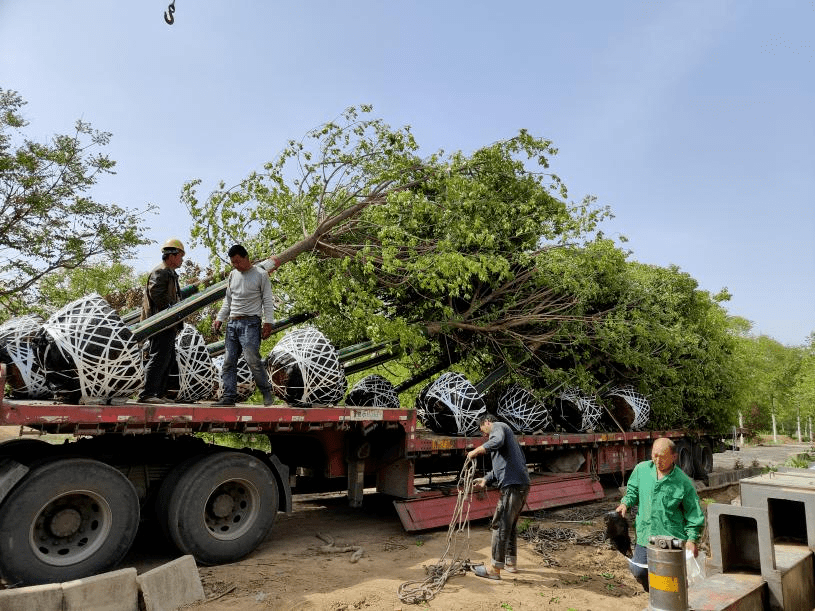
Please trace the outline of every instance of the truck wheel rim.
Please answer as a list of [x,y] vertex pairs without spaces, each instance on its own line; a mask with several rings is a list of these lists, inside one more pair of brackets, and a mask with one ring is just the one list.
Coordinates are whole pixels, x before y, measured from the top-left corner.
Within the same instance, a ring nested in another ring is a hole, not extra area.
[[220,540],[233,540],[241,537],[250,529],[255,521],[260,505],[260,495],[258,490],[251,482],[241,479],[226,481],[220,485],[212,492],[207,501],[204,511],[204,517],[207,528],[213,537]]
[[69,566],[80,562],[94,555],[105,543],[109,537],[112,519],[112,513],[106,499],[90,491],[72,491],[55,497],[46,503],[38,513],[32,524],[29,543],[37,558],[45,564],[53,566]]

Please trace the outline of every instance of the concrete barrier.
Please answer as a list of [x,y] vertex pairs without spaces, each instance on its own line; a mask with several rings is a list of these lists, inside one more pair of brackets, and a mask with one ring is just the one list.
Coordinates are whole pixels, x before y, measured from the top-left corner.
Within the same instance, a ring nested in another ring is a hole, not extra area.
[[138,589],[136,580],[137,572],[135,568],[127,568],[94,576],[63,583],[62,587],[64,607],[64,611],[139,611],[138,604]]
[[173,611],[185,605],[206,599],[194,558],[190,554],[158,567],[138,576],[137,580],[144,604],[145,611]]

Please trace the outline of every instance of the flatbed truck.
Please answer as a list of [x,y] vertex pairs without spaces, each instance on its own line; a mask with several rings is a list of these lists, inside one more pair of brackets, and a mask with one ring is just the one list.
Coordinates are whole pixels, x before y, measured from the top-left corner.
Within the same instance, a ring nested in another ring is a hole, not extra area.
[[[346,489],[351,506],[361,506],[365,488],[391,496],[403,527],[410,532],[448,525],[457,499],[456,480],[469,450],[484,442],[484,438],[441,436],[423,428],[414,409],[331,406],[304,407],[240,405],[218,408],[205,403],[154,405],[130,401],[113,405],[69,405],[43,400],[19,400],[4,398],[5,366],[0,364],[0,426],[20,426],[20,436],[0,444],[0,575],[7,585],[60,582],[101,572],[118,563],[126,554],[141,524],[157,523],[162,533],[184,554],[192,554],[201,565],[232,562],[250,553],[272,532],[276,513],[292,511],[292,494]],[[712,452],[717,449],[715,436],[677,431],[642,431],[570,434],[552,432],[517,436],[529,464],[532,482],[525,510],[531,511],[605,498],[600,475],[618,473],[621,481],[638,462],[649,458],[653,440],[664,435],[677,442],[680,468],[701,480],[712,470]],[[206,442],[209,434],[236,433],[268,437],[269,450],[233,449]],[[469,513],[471,519],[487,518],[494,510],[498,491],[474,494]],[[41,435],[66,435],[66,442],[58,445],[40,440]]]

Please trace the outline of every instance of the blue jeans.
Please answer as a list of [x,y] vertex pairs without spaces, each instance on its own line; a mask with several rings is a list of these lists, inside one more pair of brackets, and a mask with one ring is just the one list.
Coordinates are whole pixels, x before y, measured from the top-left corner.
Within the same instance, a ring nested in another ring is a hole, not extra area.
[[[634,577],[642,586],[647,593],[649,590],[648,569],[639,567],[629,563],[629,569]],[[640,545],[636,545],[633,554],[632,561],[638,564],[645,565],[647,568],[647,548]]]
[[260,317],[248,317],[240,319],[227,321],[225,344],[226,351],[221,374],[224,389],[223,400],[235,401],[237,394],[237,362],[242,353],[252,373],[257,386],[264,394],[271,390],[266,369],[259,352],[260,345],[261,323]]
[[492,532],[491,547],[492,563],[494,567],[499,569],[503,568],[508,559],[512,565],[517,562],[517,523],[529,491],[529,486],[519,485],[509,485],[502,488],[500,496],[491,525]]

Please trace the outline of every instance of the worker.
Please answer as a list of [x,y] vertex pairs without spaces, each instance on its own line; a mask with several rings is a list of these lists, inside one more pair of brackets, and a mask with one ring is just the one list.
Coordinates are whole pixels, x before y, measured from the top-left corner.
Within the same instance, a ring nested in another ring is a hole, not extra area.
[[[183,243],[175,237],[166,241],[162,247],[162,262],[150,272],[143,294],[141,319],[143,320],[172,306],[180,301],[180,290],[178,276],[175,270],[181,267],[185,253]],[[148,358],[145,370],[145,383],[137,402],[159,404],[171,402],[166,396],[169,374],[176,355],[175,348],[176,333],[182,328],[183,323],[179,323],[150,337],[148,351]]]
[[492,469],[485,477],[476,479],[473,485],[473,491],[479,491],[494,483],[500,487],[500,495],[490,527],[492,531],[491,552],[491,568],[483,564],[473,566],[472,570],[476,576],[490,579],[499,580],[501,569],[513,573],[517,572],[517,523],[529,492],[530,480],[525,458],[522,450],[509,426],[496,420],[494,415],[487,413],[479,418],[479,427],[483,435],[488,437],[487,441],[468,453],[468,459],[473,459],[490,451]]
[[260,355],[260,342],[271,335],[274,309],[270,280],[266,271],[253,265],[245,248],[240,244],[235,244],[227,251],[233,268],[228,277],[226,295],[212,327],[217,334],[226,321],[225,355],[221,374],[223,386],[223,395],[213,406],[234,406],[237,396],[237,362],[242,353],[262,394],[264,405],[272,405],[274,401],[266,369]]
[[669,438],[658,438],[652,446],[651,459],[637,464],[629,478],[625,494],[615,511],[624,518],[630,507],[638,506],[635,525],[636,531],[636,545],[629,567],[636,580],[648,591],[647,546],[651,536],[667,536],[686,541],[685,546],[696,558],[698,554],[698,543],[704,524],[704,517],[693,481],[675,464],[677,456],[675,444]]

